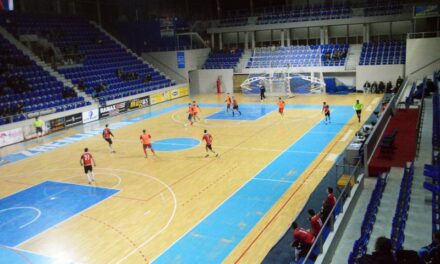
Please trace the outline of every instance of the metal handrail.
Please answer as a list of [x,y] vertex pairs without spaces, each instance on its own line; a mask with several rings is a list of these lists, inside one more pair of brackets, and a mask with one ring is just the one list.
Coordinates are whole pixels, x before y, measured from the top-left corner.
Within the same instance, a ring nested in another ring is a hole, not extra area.
[[[322,253],[322,235],[325,228],[329,222],[329,220],[331,224],[330,227],[331,231],[333,231],[333,214],[337,206],[337,205],[341,203],[342,199],[345,201],[346,198],[350,196],[351,189],[351,186],[350,184],[353,178],[357,177],[356,173],[357,174],[360,168],[361,162],[360,160],[359,160],[353,170],[347,183],[344,187],[340,194],[340,195],[336,201],[336,202],[322,226],[321,230],[315,238],[314,242],[310,248],[309,251],[305,257],[303,263],[307,263],[307,262],[311,255],[313,250],[319,242],[320,249],[320,253]],[[343,208],[341,205],[341,210],[343,210]],[[347,190],[348,190],[348,195],[345,194],[347,194]],[[349,187],[350,189],[349,191],[348,189]]]
[[[437,37],[439,37],[440,35],[440,31],[432,31],[430,32],[421,32],[407,33],[407,39],[420,38]],[[422,37],[417,37],[420,36]]]

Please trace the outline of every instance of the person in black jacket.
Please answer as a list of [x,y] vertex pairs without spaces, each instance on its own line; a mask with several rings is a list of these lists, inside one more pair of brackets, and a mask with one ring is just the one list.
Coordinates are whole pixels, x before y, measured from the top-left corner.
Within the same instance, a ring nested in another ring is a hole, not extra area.
[[375,246],[375,250],[372,254],[372,255],[367,254],[361,257],[358,262],[360,264],[397,264],[397,263],[394,256],[392,252],[392,245],[391,240],[385,237],[379,237],[376,241]]

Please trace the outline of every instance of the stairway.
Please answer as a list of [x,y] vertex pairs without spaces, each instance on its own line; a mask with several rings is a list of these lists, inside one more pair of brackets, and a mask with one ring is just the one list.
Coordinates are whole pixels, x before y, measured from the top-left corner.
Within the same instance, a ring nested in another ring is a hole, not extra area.
[[359,63],[359,61],[362,49],[362,44],[354,44],[350,45],[347,56],[346,63],[345,67],[346,71],[355,71],[357,66]]
[[63,75],[60,74],[51,67],[37,56],[23,44],[15,38],[15,37],[2,27],[0,25],[0,34],[11,43],[18,49],[20,50],[32,60],[36,62],[37,65],[41,67],[52,76],[56,78],[58,81],[62,82],[64,86],[74,89],[76,93],[80,96],[84,97],[87,101],[91,102],[94,107],[99,107],[96,101],[89,95],[84,92],[79,90],[71,81],[66,79]]
[[243,54],[236,66],[234,67],[234,71],[237,73],[241,73],[243,69],[245,69],[252,55],[252,50],[250,49],[246,50],[244,50]]

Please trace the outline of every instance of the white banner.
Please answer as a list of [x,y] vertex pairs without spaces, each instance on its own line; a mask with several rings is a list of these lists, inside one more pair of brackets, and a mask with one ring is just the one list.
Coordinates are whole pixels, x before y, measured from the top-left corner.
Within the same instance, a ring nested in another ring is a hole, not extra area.
[[1,131],[0,134],[0,147],[24,141],[23,130],[22,128],[15,128],[17,129],[13,129],[5,131]]
[[98,120],[99,118],[99,110],[97,109],[92,109],[94,110],[87,111],[82,113],[82,115],[83,123],[87,123]]

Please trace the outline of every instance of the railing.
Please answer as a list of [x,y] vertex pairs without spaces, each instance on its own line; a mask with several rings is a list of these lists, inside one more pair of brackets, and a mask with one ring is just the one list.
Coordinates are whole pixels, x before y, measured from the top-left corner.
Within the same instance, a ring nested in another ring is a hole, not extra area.
[[417,121],[416,136],[417,134],[416,147],[416,157],[418,157],[420,148],[421,140],[422,134],[421,136],[423,120],[424,104],[425,93],[426,85],[427,85],[425,80],[424,82],[424,86],[422,90],[422,94]]
[[407,39],[425,38],[429,38],[440,37],[440,31],[433,31],[431,32],[421,32],[411,33],[407,33]]
[[351,196],[351,192],[352,188],[351,183],[353,182],[357,182],[357,177],[361,171],[361,163],[359,160],[358,162],[351,172],[349,179],[347,183],[344,187],[339,196],[334,206],[330,212],[328,217],[324,222],[320,231],[316,237],[314,242],[310,248],[309,252],[305,257],[303,263],[307,263],[311,257],[316,246],[320,247],[319,248],[320,255],[323,251],[323,245],[324,241],[323,237],[324,230],[326,226],[329,226],[331,232],[333,231],[334,217],[337,207],[341,211],[338,213],[343,213],[343,207],[347,198]]

